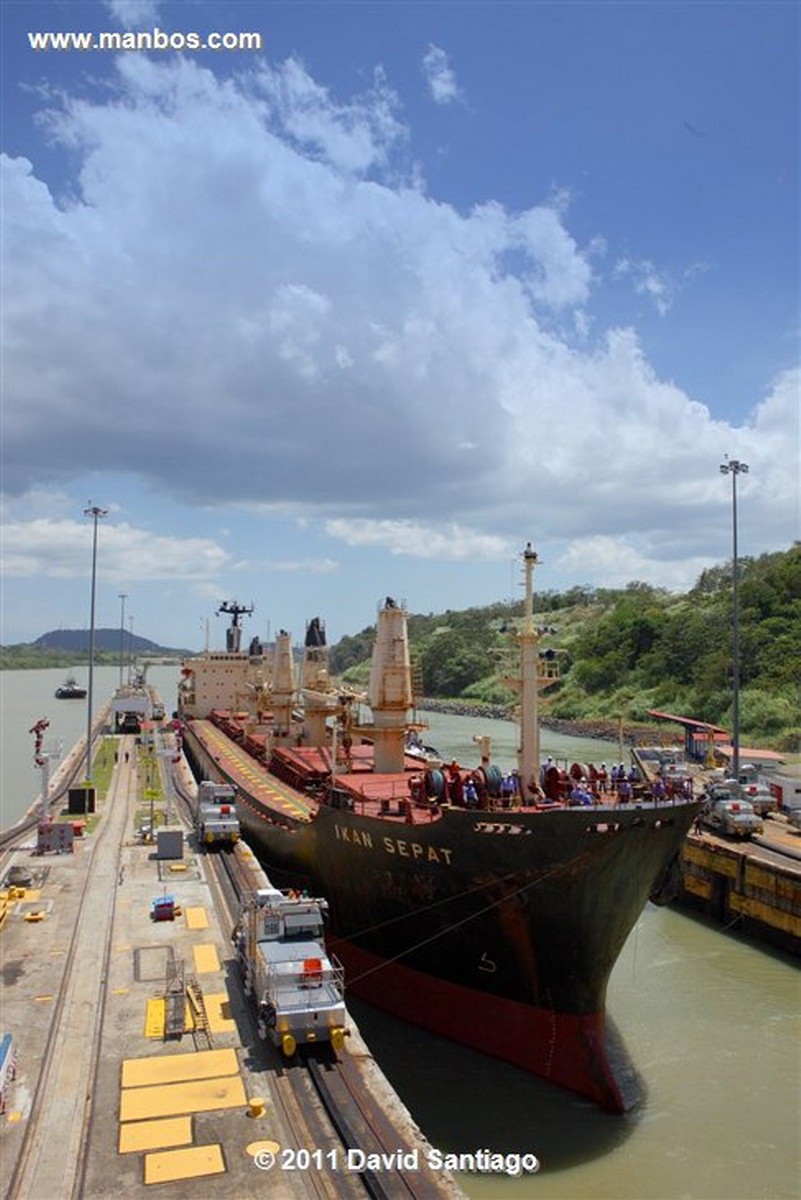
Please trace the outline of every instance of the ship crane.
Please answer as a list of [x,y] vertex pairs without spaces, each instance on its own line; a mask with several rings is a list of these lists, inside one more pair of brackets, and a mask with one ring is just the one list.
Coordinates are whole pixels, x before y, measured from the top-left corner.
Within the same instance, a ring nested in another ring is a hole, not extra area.
[[[351,750],[354,732],[363,732],[363,728],[358,721],[354,721],[353,708],[367,701],[366,694],[347,687],[340,687],[326,692],[304,689],[303,698],[306,703],[306,712],[312,705],[317,715],[322,717],[324,723],[326,715],[335,715],[335,723],[332,733],[332,772],[336,773],[338,746],[342,746],[346,769],[349,773],[352,768]],[[324,744],[325,736],[315,744]]]

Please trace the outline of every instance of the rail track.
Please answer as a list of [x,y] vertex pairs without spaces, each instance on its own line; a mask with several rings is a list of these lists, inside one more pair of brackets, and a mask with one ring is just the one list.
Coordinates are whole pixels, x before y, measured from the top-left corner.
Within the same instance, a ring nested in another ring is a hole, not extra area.
[[[52,998],[52,1016],[45,1038],[38,1077],[31,1099],[29,1116],[18,1156],[6,1182],[5,1196],[10,1200],[34,1199],[41,1194],[36,1183],[39,1173],[54,1157],[70,1167],[69,1178],[63,1177],[61,1200],[75,1200],[83,1194],[83,1180],[105,1013],[105,982],[108,976],[122,837],[128,806],[115,803],[111,795],[105,819],[100,823],[81,881],[67,943],[63,948],[63,963],[58,986]],[[124,795],[129,782],[118,774],[112,786]],[[86,1051],[77,1060],[73,1049],[79,1036]],[[93,945],[93,963],[86,963],[87,945]],[[87,937],[87,927],[92,928],[92,938]],[[59,1131],[58,1139],[51,1136],[54,1129]]]
[[[245,1000],[247,1029],[240,1028],[241,1035],[246,1033],[250,1051],[263,1059],[270,1073],[271,1093],[295,1150],[304,1153],[314,1146],[321,1169],[304,1172],[304,1181],[321,1199],[370,1197],[374,1200],[404,1200],[443,1196],[443,1189],[432,1174],[398,1168],[375,1170],[367,1163],[378,1160],[369,1156],[397,1156],[414,1149],[405,1136],[394,1126],[366,1086],[349,1054],[338,1055],[329,1047],[320,1046],[309,1052],[298,1051],[294,1061],[287,1062],[276,1048],[258,1038],[252,1006]],[[240,903],[249,884],[242,875],[236,854],[227,849],[206,852],[209,879],[220,911],[232,928],[238,916]],[[170,784],[191,824],[192,798],[173,770]],[[358,1152],[356,1162],[361,1169],[343,1170],[350,1152]]]

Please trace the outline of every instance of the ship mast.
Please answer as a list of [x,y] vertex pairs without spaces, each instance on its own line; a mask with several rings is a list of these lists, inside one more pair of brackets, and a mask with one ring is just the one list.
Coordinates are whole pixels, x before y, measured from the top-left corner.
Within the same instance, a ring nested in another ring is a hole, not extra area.
[[241,645],[241,630],[240,619],[243,614],[251,615],[254,610],[253,603],[249,606],[240,605],[235,601],[230,602],[224,601],[216,611],[218,615],[222,613],[231,615],[231,623],[226,632],[226,649],[228,653],[239,653]]
[[520,646],[520,743],[518,751],[518,764],[523,789],[539,781],[540,751],[539,719],[538,715],[539,661],[538,649],[539,633],[533,623],[533,571],[539,557],[528,542],[523,554],[525,577],[525,597],[523,626],[518,635]]
[[328,671],[328,650],[324,624],[318,617],[314,617],[307,624],[303,659],[300,666],[299,689],[303,703],[303,745],[322,746],[326,740],[326,717],[333,709],[335,697]]

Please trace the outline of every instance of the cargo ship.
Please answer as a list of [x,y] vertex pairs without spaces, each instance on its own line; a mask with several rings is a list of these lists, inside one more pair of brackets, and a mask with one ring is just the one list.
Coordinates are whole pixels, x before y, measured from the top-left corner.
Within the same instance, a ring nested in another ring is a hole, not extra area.
[[519,745],[515,771],[504,773],[492,760],[490,739],[479,739],[480,765],[471,770],[453,763],[426,763],[406,750],[415,704],[404,606],[389,598],[379,607],[369,682],[365,695],[336,685],[329,675],[324,626],[317,617],[309,623],[297,680],[289,633],[280,631],[270,657],[256,638],[241,651],[241,605],[227,603],[219,610],[232,613],[225,652],[208,652],[184,661],[179,692],[180,731],[184,750],[198,777],[233,784],[243,833],[264,864],[329,901],[329,944],[344,964],[348,991],[410,1022],[520,1066],[617,1113],[630,1106],[607,1051],[605,1001],[608,979],[621,949],[648,900],[668,900],[685,837],[699,804],[686,798],[659,803],[602,795],[575,807],[553,786],[554,764],[540,765],[539,694],[554,677],[553,655],[542,649],[533,618],[533,571],[538,557],[529,544],[523,555],[526,607],[516,639]]

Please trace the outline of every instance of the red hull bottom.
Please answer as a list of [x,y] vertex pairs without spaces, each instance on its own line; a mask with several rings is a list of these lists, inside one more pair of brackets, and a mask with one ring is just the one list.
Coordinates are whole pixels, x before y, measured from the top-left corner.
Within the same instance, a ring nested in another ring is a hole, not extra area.
[[332,948],[345,965],[347,989],[377,1007],[434,1032],[511,1063],[590,1100],[610,1112],[621,1113],[626,1109],[606,1055],[604,1011],[579,1016],[552,1011],[481,993],[384,960],[346,942],[332,939]]

